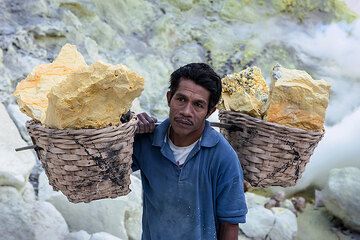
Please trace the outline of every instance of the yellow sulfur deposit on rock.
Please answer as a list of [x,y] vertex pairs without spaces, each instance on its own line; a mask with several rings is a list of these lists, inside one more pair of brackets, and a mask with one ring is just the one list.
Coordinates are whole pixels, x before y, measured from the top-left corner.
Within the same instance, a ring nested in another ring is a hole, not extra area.
[[31,117],[38,120],[43,124],[49,127],[61,129],[68,128],[98,128],[105,127],[111,124],[118,124],[120,121],[120,116],[128,111],[131,106],[132,101],[141,94],[144,84],[144,80],[141,76],[130,70],[125,65],[113,65],[97,62],[89,66],[85,62],[80,53],[78,53],[75,46],[67,44],[61,50],[59,56],[53,63],[41,65],[34,70],[26,79],[20,82],[14,94],[16,97],[22,111]]
[[264,120],[277,123],[291,127],[299,128],[307,130],[318,131],[323,129],[325,114],[326,109],[328,105],[330,90],[330,85],[323,80],[313,80],[311,76],[304,71],[287,69],[278,65],[273,68],[272,81],[266,114]]
[[45,120],[45,115],[48,104],[47,95],[52,87],[62,82],[70,74],[87,67],[83,56],[76,50],[76,46],[68,44],[65,44],[56,59],[51,64],[42,64],[38,66],[23,80],[17,85],[16,90],[14,94],[17,99],[17,102],[21,110],[30,117],[42,122]]
[[110,65],[99,62],[96,62],[88,68],[70,75],[62,83],[52,88],[48,96],[49,104],[45,121],[45,125],[58,128],[83,128],[92,127],[99,128],[104,127],[110,124],[118,124],[120,116],[125,113],[130,109],[132,101],[140,95],[144,82],[142,78],[134,72],[131,72],[125,65]]
[[236,111],[244,113],[254,117],[261,117],[262,113],[262,108],[268,97],[268,93],[269,91],[264,78],[262,74],[260,69],[256,67],[250,67],[240,72],[228,75],[222,79],[222,99],[218,107],[220,109],[224,109],[230,111]]

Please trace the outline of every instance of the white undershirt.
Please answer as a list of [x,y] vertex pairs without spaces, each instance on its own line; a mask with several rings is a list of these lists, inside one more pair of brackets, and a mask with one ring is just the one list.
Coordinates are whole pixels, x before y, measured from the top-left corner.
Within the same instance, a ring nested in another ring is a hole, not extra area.
[[193,148],[200,139],[199,139],[190,145],[189,146],[181,147],[175,145],[171,140],[169,136],[170,132],[170,127],[169,127],[167,136],[165,138],[165,142],[168,138],[170,148],[173,152],[174,157],[176,162],[178,166],[183,165],[189,154]]
[[182,165],[185,161],[191,151],[196,144],[199,140],[196,141],[192,144],[188,146],[183,147],[175,146],[169,137],[169,145],[171,149],[173,152],[174,157],[177,164],[178,165]]

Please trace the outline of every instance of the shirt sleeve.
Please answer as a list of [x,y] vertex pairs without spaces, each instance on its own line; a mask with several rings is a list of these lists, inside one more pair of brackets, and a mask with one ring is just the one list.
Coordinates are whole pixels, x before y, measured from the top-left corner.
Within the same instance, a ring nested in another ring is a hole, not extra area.
[[243,183],[243,174],[241,166],[237,156],[235,152],[231,149],[232,151],[228,154],[224,155],[226,159],[220,164],[216,190],[216,209],[217,219],[221,222],[226,222],[234,224],[241,223],[246,223],[246,218],[247,208],[245,199]]

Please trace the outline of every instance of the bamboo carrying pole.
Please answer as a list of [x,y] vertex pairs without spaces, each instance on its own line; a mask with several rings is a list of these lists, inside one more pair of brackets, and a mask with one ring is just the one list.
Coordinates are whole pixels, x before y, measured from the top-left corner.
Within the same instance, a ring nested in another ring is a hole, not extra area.
[[[229,124],[216,122],[210,122],[210,125],[214,127],[217,127],[227,129],[236,129],[236,125]],[[16,150],[17,152],[27,150],[34,149],[38,146],[34,145],[30,145],[28,146],[17,148],[15,148],[15,152]],[[155,125],[157,126],[161,124],[161,122],[157,122]]]

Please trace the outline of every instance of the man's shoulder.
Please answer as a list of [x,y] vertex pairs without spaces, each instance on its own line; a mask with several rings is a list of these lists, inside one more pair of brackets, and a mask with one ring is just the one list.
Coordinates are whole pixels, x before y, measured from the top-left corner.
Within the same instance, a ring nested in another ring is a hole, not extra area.
[[234,166],[238,164],[239,164],[239,159],[237,154],[233,148],[230,144],[221,133],[212,128],[212,132],[211,135],[213,139],[217,139],[212,146],[207,146],[208,151],[210,155],[206,156],[210,156],[212,164],[211,165],[216,168],[214,169],[222,168],[228,166]]
[[214,148],[218,149],[222,152],[227,153],[234,153],[234,150],[230,143],[227,140],[222,134],[214,129],[213,130],[214,134],[216,135],[216,138],[218,138],[217,144],[213,146],[215,147]]

